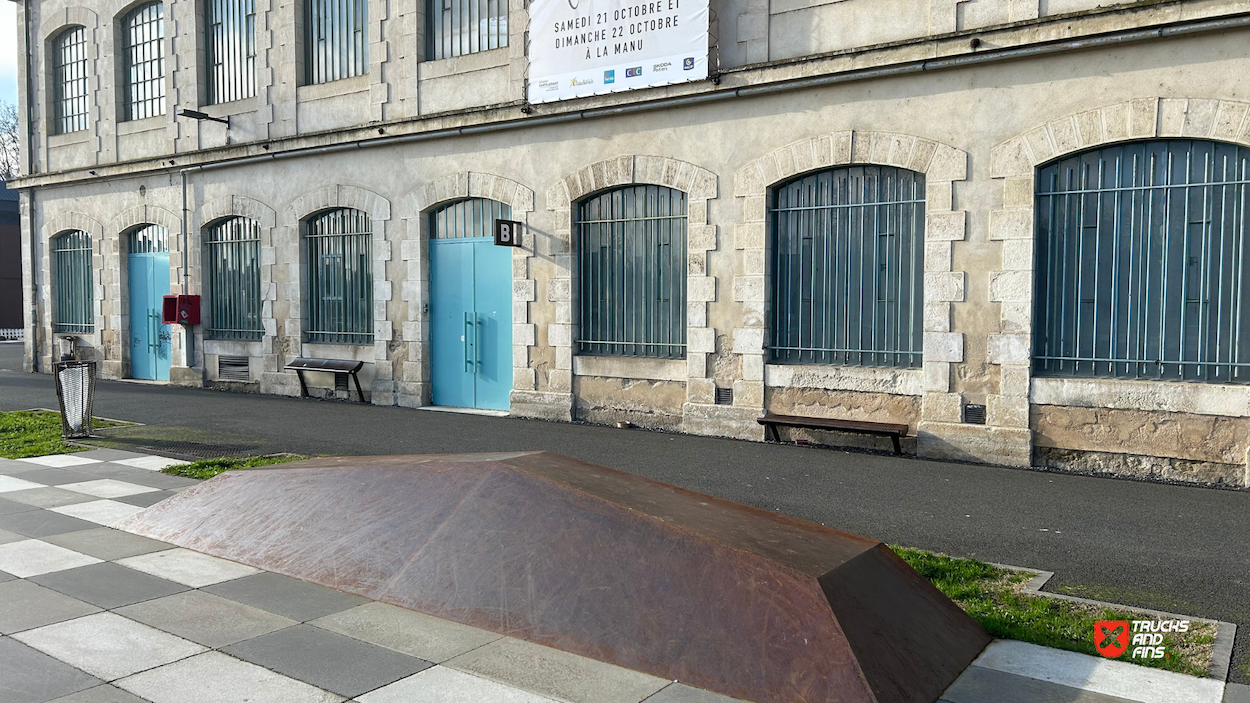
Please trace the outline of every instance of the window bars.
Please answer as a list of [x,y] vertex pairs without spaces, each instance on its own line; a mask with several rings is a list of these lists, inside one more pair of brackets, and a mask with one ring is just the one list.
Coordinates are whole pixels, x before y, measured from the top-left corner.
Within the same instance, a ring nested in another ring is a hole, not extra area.
[[1081,153],[1041,168],[1038,173],[1034,368],[1039,375],[1085,376],[1229,383],[1250,383],[1250,252],[1247,186],[1250,181],[1250,148],[1206,141],[1177,140],[1132,143]]
[[436,60],[504,47],[508,46],[508,0],[426,0],[427,36],[426,60]]
[[368,73],[367,12],[368,0],[304,0],[305,84],[312,85],[348,78]]
[[122,21],[123,58],[125,79],[124,91],[124,120],[136,120],[166,114],[165,87],[163,4],[158,1],[140,6],[125,15]]
[[430,212],[430,237],[437,239],[493,237],[493,225],[495,220],[511,218],[511,207],[493,200],[474,198],[457,201],[442,206]]
[[922,364],[925,180],[922,174],[891,167],[863,166],[826,170],[801,176],[773,189],[770,206],[770,355],[772,363],[825,364],[911,368]]
[[209,318],[207,330],[209,338],[227,340],[260,340],[263,336],[263,325],[261,321],[261,300],[259,251],[260,245],[260,228],[256,221],[242,217],[234,217],[214,223],[206,230],[204,240],[207,256],[205,276],[207,285]]
[[54,237],[51,242],[55,275],[56,299],[55,331],[59,333],[88,334],[94,332],[94,307],[92,257],[93,253],[90,236],[84,231],[69,231]]
[[205,0],[204,6],[207,31],[206,44],[207,104],[218,104],[253,97],[256,90],[255,63],[255,11],[254,0]]
[[578,205],[576,228],[579,287],[579,320],[577,348],[578,354],[671,358],[684,358],[686,351],[686,273],[687,197],[683,192],[660,186],[632,186],[609,191],[585,200]]
[[305,234],[308,274],[308,289],[306,342],[352,344],[371,344],[374,340],[372,256],[371,251],[372,238],[370,222],[365,212],[351,209],[336,209],[319,214],[307,222]]
[[53,130],[54,134],[64,134],[88,129],[88,68],[86,30],[80,25],[63,30],[53,42],[52,56],[53,62]]
[[128,254],[159,253],[168,251],[168,230],[163,226],[152,224],[145,224],[131,231],[128,240]]

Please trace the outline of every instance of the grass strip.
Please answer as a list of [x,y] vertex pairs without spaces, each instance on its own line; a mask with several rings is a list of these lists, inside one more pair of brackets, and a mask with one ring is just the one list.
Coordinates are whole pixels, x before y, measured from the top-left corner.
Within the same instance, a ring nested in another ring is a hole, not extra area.
[[[90,448],[68,444],[63,439],[60,413],[48,411],[13,411],[0,413],[0,457],[14,459],[82,451]],[[124,424],[98,418],[93,418],[93,428],[113,427]]]
[[188,464],[170,466],[161,471],[165,474],[203,480],[211,478],[227,471],[257,467],[306,459],[307,457],[296,455],[283,454],[243,458],[215,458],[203,460]]
[[[1098,656],[1094,643],[1095,622],[1099,620],[1155,620],[1159,618],[1135,611],[1101,607],[1024,593],[1023,589],[1034,574],[1001,568],[975,559],[960,558],[893,545],[892,549],[905,561],[975,619],[993,636]],[[1131,640],[1129,650],[1117,660],[1202,677],[1206,676],[1213,649],[1216,627],[1211,623],[1192,621],[1186,633],[1164,633],[1165,659],[1133,658]]]

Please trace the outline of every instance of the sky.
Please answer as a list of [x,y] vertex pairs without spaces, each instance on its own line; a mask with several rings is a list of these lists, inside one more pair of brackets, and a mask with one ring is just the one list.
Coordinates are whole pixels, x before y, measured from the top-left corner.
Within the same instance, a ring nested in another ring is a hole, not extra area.
[[18,50],[16,18],[17,5],[7,0],[0,0],[0,101],[13,104],[17,103],[17,68]]

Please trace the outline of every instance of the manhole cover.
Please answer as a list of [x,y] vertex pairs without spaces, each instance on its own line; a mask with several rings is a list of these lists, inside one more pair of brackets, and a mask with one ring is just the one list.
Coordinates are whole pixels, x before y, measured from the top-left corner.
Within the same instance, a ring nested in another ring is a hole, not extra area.
[[252,450],[248,447],[190,442],[159,442],[138,447],[139,449],[164,454],[177,455],[184,458],[204,459],[222,457],[238,457],[250,454]]

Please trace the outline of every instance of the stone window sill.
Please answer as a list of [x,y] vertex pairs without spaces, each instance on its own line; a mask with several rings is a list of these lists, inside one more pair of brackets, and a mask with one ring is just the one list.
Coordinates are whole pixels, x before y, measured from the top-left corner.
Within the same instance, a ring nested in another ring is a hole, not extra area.
[[369,90],[370,78],[367,74],[352,77],[319,84],[300,86],[297,90],[297,100],[302,103],[357,93],[362,93]]
[[420,79],[431,79],[506,66],[510,63],[509,46],[500,48],[436,60],[423,61],[419,65]]
[[1146,381],[1111,379],[1036,377],[1031,380],[1030,402],[1040,405],[1047,405],[1172,412],[1237,417],[1250,417],[1250,387],[1242,385],[1168,381]]
[[573,360],[573,374],[579,376],[587,376],[664,381],[687,381],[687,362],[683,359],[658,359],[627,357],[595,356],[576,356]]
[[166,128],[169,123],[169,119],[167,115],[159,115],[157,116],[136,120],[125,121],[117,123],[116,128],[117,135],[126,135],[149,131],[153,131]]
[[788,365],[778,364],[765,366],[765,385],[769,387],[792,387],[916,396],[923,396],[923,372],[919,369],[906,369],[826,365]]
[[48,147],[53,148],[81,144],[90,140],[92,136],[91,129],[84,129],[73,132],[48,136]]

